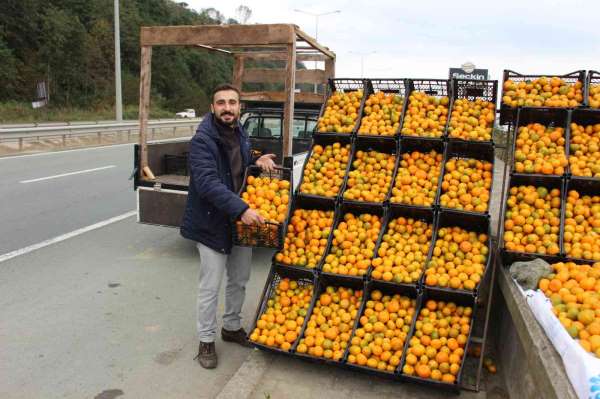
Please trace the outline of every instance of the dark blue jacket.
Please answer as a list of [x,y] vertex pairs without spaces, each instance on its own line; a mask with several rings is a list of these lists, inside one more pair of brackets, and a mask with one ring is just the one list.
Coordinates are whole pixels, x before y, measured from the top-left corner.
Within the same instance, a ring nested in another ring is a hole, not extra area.
[[[226,151],[222,144],[213,114],[209,113],[204,117],[191,141],[188,158],[190,174],[190,180],[186,207],[180,231],[183,237],[199,242],[219,252],[226,254],[231,253],[234,223],[248,207],[233,189],[230,164]],[[249,164],[255,161],[251,159],[250,144],[247,135],[241,127],[237,130],[240,135],[240,148],[242,155],[242,165],[244,171]]]

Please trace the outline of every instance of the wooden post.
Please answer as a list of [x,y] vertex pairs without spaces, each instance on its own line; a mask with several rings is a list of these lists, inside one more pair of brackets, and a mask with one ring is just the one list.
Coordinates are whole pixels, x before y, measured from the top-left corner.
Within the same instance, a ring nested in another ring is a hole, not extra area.
[[148,122],[150,103],[151,75],[151,68],[152,46],[142,46],[141,50],[140,77],[140,92],[139,115],[139,133],[140,155],[140,178],[144,177],[143,171],[148,166],[147,141]]
[[[242,78],[244,71],[244,64],[245,58],[241,55],[236,54],[234,57],[233,75],[232,80],[232,84],[236,87],[242,92]],[[212,98],[211,101],[212,103]]]
[[325,62],[325,79],[324,83],[325,85],[325,92],[326,94],[327,90],[326,86],[328,82],[328,79],[330,79],[335,77],[335,58],[328,58]]
[[285,91],[285,98],[283,124],[283,129],[282,154],[284,158],[293,155],[293,130],[295,90],[296,53],[296,44],[294,39],[287,47],[288,54],[286,66]]

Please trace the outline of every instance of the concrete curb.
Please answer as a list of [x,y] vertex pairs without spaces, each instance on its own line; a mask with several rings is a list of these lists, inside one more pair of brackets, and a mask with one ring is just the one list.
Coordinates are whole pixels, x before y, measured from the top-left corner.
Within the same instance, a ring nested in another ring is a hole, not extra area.
[[256,349],[253,349],[237,371],[227,383],[216,397],[216,399],[247,399],[254,391],[256,387],[261,380],[264,373],[270,361],[270,354],[263,353]]

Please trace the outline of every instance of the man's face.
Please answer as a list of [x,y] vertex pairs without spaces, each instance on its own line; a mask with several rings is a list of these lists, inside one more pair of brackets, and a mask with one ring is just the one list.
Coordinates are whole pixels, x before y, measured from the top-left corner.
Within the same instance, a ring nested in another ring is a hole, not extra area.
[[211,110],[214,114],[216,118],[224,124],[231,126],[235,124],[239,116],[240,108],[239,96],[234,90],[223,90],[215,93],[211,106]]

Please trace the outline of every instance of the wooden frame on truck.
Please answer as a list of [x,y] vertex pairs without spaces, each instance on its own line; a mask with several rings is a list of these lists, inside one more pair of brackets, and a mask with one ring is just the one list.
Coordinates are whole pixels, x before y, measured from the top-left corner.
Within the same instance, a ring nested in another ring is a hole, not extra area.
[[[292,156],[292,128],[295,101],[320,103],[324,102],[324,94],[296,92],[295,88],[297,83],[326,84],[328,79],[334,77],[335,54],[292,24],[259,24],[255,25],[215,25],[142,27],[140,36],[141,56],[139,117],[140,129],[139,179],[152,179],[152,172],[148,167],[147,138],[150,103],[152,46],[192,46],[231,55],[234,60],[232,83],[241,89],[243,83],[271,83],[284,82],[284,92],[270,91],[241,92],[241,101],[272,101],[284,103],[283,133],[283,156]],[[277,60],[286,62],[286,69],[245,68],[244,64],[246,60]],[[325,63],[325,70],[317,69],[296,70],[296,63],[303,61],[319,61]]]

